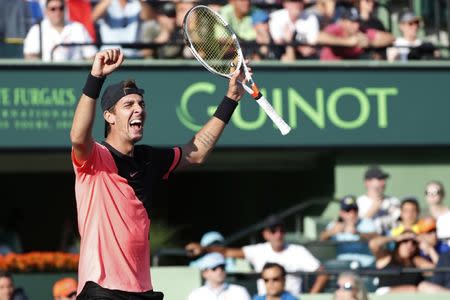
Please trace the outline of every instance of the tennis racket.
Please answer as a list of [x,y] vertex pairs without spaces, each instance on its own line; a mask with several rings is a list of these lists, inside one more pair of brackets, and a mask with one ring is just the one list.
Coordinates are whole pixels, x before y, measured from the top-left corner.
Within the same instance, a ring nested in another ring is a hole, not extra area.
[[208,71],[230,79],[236,70],[243,68],[246,79],[250,87],[244,83],[240,82],[245,90],[246,90],[265,112],[279,129],[284,136],[291,130],[289,125],[280,117],[268,101],[261,93],[252,78],[245,63],[243,54],[237,37],[225,20],[217,13],[206,6],[199,5],[190,9],[185,16],[183,24],[185,42],[194,56]]

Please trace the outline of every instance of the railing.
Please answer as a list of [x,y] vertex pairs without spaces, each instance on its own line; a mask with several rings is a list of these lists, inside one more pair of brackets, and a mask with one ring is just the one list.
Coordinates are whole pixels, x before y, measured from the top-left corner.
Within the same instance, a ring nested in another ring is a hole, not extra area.
[[[62,43],[54,46],[51,51],[51,61],[54,61],[54,53],[58,48],[65,47],[96,46],[99,49],[105,46],[110,46],[119,47],[127,49],[151,49],[156,50],[162,47],[169,46],[175,46],[182,47],[186,46],[182,43],[172,42],[174,43]],[[327,44],[315,45],[299,42],[285,44],[265,43],[261,43],[241,41],[240,43],[243,49],[256,49],[260,47],[266,46],[274,48],[277,47],[294,46],[309,46],[318,49],[323,47],[348,48],[352,47],[325,45]],[[418,47],[398,46],[392,46],[394,45],[386,47],[370,47],[364,48],[365,52],[376,50],[385,50],[389,48],[408,49],[413,50],[417,49],[425,54],[431,54],[435,50],[447,50],[450,54],[450,46],[438,45],[433,45],[427,48],[419,46]],[[434,58],[435,60],[446,59],[450,59],[448,55],[445,57]],[[174,57],[178,59],[183,59],[183,57]]]

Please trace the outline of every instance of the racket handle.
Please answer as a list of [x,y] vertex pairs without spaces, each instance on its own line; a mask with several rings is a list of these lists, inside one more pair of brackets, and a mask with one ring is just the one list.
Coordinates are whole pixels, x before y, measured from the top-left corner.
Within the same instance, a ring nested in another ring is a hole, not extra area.
[[[256,101],[259,105],[265,112],[278,128],[282,134],[283,135],[285,135],[289,133],[291,129],[291,127],[282,119],[263,95],[258,99],[255,99]],[[247,92],[251,95],[253,95],[254,91],[249,87],[245,84],[239,81],[239,82]]]
[[274,109],[264,96],[262,96],[257,100],[256,101],[259,105],[265,112],[270,118],[278,128],[282,134],[282,135],[286,135],[287,134],[291,131],[291,127],[284,121]]

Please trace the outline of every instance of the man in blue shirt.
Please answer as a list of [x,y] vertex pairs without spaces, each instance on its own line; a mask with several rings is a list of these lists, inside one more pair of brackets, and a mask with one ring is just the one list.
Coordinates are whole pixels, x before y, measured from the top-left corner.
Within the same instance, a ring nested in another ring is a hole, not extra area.
[[266,290],[266,294],[262,296],[254,296],[253,300],[300,300],[285,290],[285,280],[286,272],[283,266],[276,263],[267,262],[264,266],[261,273],[261,277],[264,282]]

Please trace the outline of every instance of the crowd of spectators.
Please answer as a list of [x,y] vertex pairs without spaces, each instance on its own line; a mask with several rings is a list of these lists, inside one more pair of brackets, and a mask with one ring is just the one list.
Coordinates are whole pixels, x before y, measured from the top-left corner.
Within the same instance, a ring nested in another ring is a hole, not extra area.
[[[319,235],[319,241],[335,243],[335,258],[325,260],[315,257],[314,253],[304,246],[286,241],[286,228],[282,219],[274,215],[269,216],[264,222],[264,227],[261,233],[265,242],[248,245],[240,248],[224,247],[224,238],[218,232],[208,232],[202,239],[201,243],[193,242],[185,245],[189,255],[196,258],[195,267],[202,266],[202,260],[213,254],[221,259],[222,271],[226,271],[225,258],[245,259],[261,277],[257,282],[257,296],[253,299],[293,299],[305,292],[314,293],[321,292],[329,286],[331,277],[330,268],[331,262],[339,266],[340,270],[361,270],[372,271],[372,292],[379,294],[402,292],[450,292],[450,272],[444,268],[450,267],[450,226],[450,210],[443,202],[445,194],[444,185],[438,181],[430,181],[425,188],[425,209],[421,210],[419,200],[413,196],[407,196],[400,199],[386,195],[385,190],[389,174],[377,166],[370,166],[366,171],[363,178],[366,191],[362,196],[346,195],[339,200],[339,211],[336,216]],[[347,299],[353,294],[353,299],[367,299],[366,283],[355,274],[346,272],[339,275],[334,287],[335,299]],[[309,288],[302,283],[308,273],[315,273],[315,281]],[[444,269],[433,272],[437,266]],[[408,268],[413,271],[404,272]],[[228,269],[232,272],[237,270]]]
[[[193,58],[190,52],[183,44],[182,24],[185,13],[192,7],[199,4],[207,5],[220,13],[236,33],[244,45],[246,55],[253,60],[263,60],[270,59],[288,61],[301,59],[339,60],[360,58],[398,60],[438,58],[440,54],[432,43],[423,41],[419,35],[419,29],[425,25],[422,19],[409,8],[397,12],[400,32],[396,38],[389,27],[378,18],[378,11],[382,5],[375,0],[263,0],[259,1],[243,0],[175,0],[171,1],[141,0],[97,0],[87,1],[65,0],[38,0],[4,1],[0,1],[0,7],[7,8],[11,12],[0,25],[0,33],[4,38],[15,37],[23,40],[23,55],[25,59],[35,59],[40,58],[45,61],[56,61],[90,59],[95,51],[95,46],[102,49],[121,46],[129,58]],[[90,44],[90,46],[60,46],[60,44]],[[389,6],[381,8],[389,11]]]

